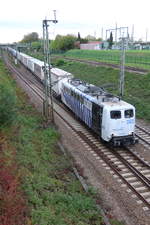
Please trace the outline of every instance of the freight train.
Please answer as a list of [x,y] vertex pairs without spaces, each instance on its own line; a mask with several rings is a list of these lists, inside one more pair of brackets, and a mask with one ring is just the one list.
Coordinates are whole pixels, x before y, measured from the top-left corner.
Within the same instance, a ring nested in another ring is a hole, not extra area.
[[[104,141],[114,146],[119,146],[124,145],[135,144],[136,141],[135,136],[135,107],[132,105],[122,100],[118,97],[104,91],[104,89],[80,80],[81,79],[75,79],[72,74],[60,69],[56,68],[52,68],[51,71],[52,89],[56,96],[60,98],[63,103],[82,121]],[[44,80],[44,75],[43,70],[44,62],[41,61],[27,55],[19,52],[9,47],[8,50],[13,56],[18,58],[19,61],[33,73],[42,81]]]

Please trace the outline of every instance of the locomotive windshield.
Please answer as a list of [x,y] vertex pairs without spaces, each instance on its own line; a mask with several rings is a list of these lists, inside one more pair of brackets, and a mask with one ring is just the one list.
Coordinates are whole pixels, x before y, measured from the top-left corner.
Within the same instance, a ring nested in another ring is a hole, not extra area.
[[[110,112],[110,115],[111,119],[120,119],[121,117],[121,111],[118,110],[114,110]],[[127,109],[129,110],[125,110],[124,113],[124,118],[132,118],[134,116],[134,112],[133,109]]]
[[125,113],[125,118],[129,118],[133,117],[134,113],[133,114],[133,109],[128,109],[130,110],[125,110],[124,115]]
[[112,111],[110,112],[111,118],[112,119],[120,119],[121,117],[121,111]]

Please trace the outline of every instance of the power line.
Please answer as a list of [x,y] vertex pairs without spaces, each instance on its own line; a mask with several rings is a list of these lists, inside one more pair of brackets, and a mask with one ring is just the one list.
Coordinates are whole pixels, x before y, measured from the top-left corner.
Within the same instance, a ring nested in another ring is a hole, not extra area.
[[115,44],[117,41],[118,37],[118,33],[119,31],[119,35],[120,39],[122,37],[128,37],[128,27],[117,27],[117,23],[116,22],[116,27],[112,29],[107,29],[106,32],[106,41],[109,37],[111,32],[114,33],[115,31]]

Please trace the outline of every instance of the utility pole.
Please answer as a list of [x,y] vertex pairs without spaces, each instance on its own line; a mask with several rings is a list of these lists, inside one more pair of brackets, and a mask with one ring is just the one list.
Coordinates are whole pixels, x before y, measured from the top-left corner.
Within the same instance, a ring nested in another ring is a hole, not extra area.
[[123,97],[124,93],[124,85],[125,69],[125,48],[127,43],[127,39],[129,38],[122,37],[124,38],[120,38],[121,42],[121,53],[120,68],[120,85],[119,87],[120,91],[119,89],[120,93],[120,97]]
[[133,46],[131,46],[133,50],[134,37],[134,25],[132,25],[131,40],[131,45]]
[[117,46],[117,23],[116,23],[115,36],[115,46]]
[[132,30],[131,39],[133,43],[134,41],[134,25],[132,25]]
[[44,69],[43,67],[44,73],[44,84],[45,98],[43,102],[43,115],[45,116],[47,123],[49,119],[50,119],[53,124],[54,122],[53,103],[52,91],[52,87],[51,70],[50,52],[49,45],[49,38],[48,29],[49,25],[47,25],[51,22],[55,24],[59,21],[56,20],[56,10],[54,10],[54,20],[46,20],[48,19],[43,20],[43,33],[44,51]]
[[101,36],[103,42],[103,26],[101,29]]
[[146,42],[147,44],[148,33],[148,29],[146,29]]

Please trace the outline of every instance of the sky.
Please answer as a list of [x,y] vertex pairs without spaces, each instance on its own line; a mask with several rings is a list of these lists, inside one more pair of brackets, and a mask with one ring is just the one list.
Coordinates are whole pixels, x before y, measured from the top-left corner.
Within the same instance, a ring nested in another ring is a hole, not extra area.
[[54,19],[53,10],[56,10],[56,13],[58,22],[57,24],[49,23],[49,35],[50,39],[54,39],[57,34],[65,35],[69,34],[73,34],[77,36],[78,32],[80,32],[80,36],[84,38],[85,36],[90,35],[97,37],[95,38],[102,37],[105,39],[106,35],[106,30],[115,28],[117,23],[117,27],[129,27],[129,35],[131,36],[134,24],[134,39],[137,40],[141,39],[144,41],[150,41],[150,0],[144,0],[140,1],[134,0],[94,0],[90,1],[86,0],[52,0],[12,0],[14,1],[6,0],[2,0],[0,6],[0,43],[10,43],[17,42],[23,39],[24,35],[26,35],[32,32],[37,32],[41,38],[42,36],[42,23],[43,19]]

